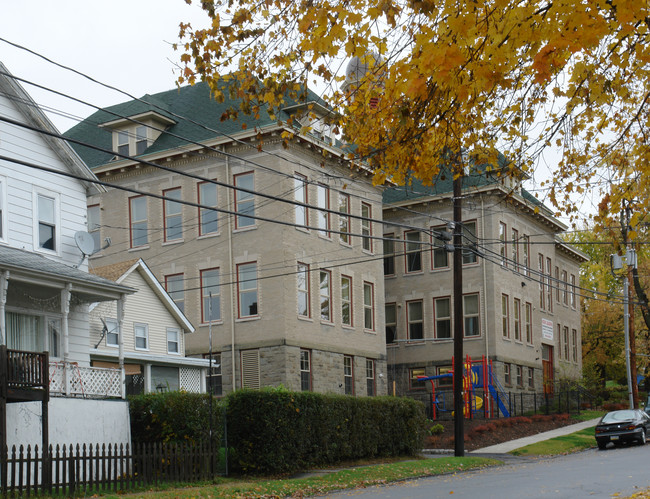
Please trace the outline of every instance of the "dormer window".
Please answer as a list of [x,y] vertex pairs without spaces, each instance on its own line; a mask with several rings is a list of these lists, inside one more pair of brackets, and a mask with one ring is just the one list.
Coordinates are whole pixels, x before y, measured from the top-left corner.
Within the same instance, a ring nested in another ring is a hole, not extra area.
[[129,154],[129,136],[128,131],[124,130],[116,131],[117,137],[117,150],[118,154],[128,156]]
[[136,129],[135,146],[136,152],[136,156],[144,153],[148,146],[147,137],[147,128],[144,126],[138,126]]
[[133,129],[116,130],[114,133],[116,138],[116,152],[120,155],[128,156],[133,155],[137,156],[143,154],[149,146],[146,126],[138,126]]
[[112,150],[121,156],[115,157],[114,160],[118,160],[127,159],[122,156],[138,156],[144,154],[151,145],[155,142],[165,129],[176,124],[175,121],[155,111],[147,110],[147,111],[101,124],[100,127],[111,130],[112,134]]

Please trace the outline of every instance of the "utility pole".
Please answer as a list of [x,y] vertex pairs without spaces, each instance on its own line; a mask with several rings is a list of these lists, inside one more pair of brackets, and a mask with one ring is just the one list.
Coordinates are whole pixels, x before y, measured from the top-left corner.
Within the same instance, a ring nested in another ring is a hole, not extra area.
[[632,271],[637,265],[636,253],[634,249],[629,247],[628,235],[631,213],[630,202],[623,200],[622,227],[623,244],[626,251],[625,258],[627,267],[627,271],[623,277],[624,281],[625,300],[624,323],[626,365],[628,381],[628,390],[631,408],[639,408],[638,389],[636,381],[637,376],[636,355],[636,347],[634,321],[634,300],[630,300],[630,287],[633,283],[632,278]]
[[454,429],[455,457],[464,457],[464,413],[463,380],[463,307],[462,284],[462,236],[463,232],[462,221],[462,165],[456,164],[457,170],[453,172],[454,177],[453,184],[453,220],[454,224],[453,239],[454,250],[453,255],[453,271],[454,335],[454,364],[453,381],[454,403]]

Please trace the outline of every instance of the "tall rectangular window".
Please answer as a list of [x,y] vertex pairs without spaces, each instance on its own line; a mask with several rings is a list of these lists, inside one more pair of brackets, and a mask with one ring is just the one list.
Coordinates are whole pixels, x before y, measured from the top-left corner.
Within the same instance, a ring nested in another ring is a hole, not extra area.
[[463,265],[475,264],[478,261],[476,252],[477,236],[477,229],[475,221],[467,221],[462,223],[462,229],[463,261]]
[[514,341],[521,341],[521,303],[519,298],[515,298],[513,302],[513,308],[514,330]]
[[202,302],[202,323],[207,323],[221,320],[220,287],[220,268],[213,268],[200,271]]
[[432,245],[431,258],[431,269],[440,269],[449,268],[448,253],[445,247],[446,242],[438,237],[435,237],[436,234],[447,231],[445,226],[438,226],[436,227],[431,227],[432,236],[431,241]]
[[569,360],[569,329],[566,325],[563,328],[563,340],[562,338],[564,352],[564,356],[565,360]]
[[394,234],[390,233],[384,235],[383,248],[384,260],[383,258],[384,268],[384,276],[391,276],[395,274],[395,269],[394,238]]
[[56,242],[57,235],[56,230],[56,203],[54,198],[49,197],[39,194],[37,198],[38,206],[38,243],[40,248],[57,251]]
[[354,395],[354,388],[353,365],[353,356],[344,356],[344,389],[346,395]]
[[218,213],[216,210],[218,202],[217,185],[209,182],[202,182],[198,184],[198,203],[202,206],[199,210],[199,236],[218,233],[219,226],[218,219]]
[[451,302],[450,298],[446,297],[444,298],[434,298],[434,310],[435,338],[440,339],[452,339],[451,316]]
[[530,276],[530,257],[529,259],[530,251],[530,240],[528,235],[522,235],[522,258],[523,272],[525,276]]
[[350,244],[350,198],[349,194],[339,193],[339,221],[340,241],[346,244]]
[[509,302],[508,295],[502,294],[501,304],[501,308],[502,336],[509,339],[510,337],[509,322]]
[[532,325],[532,304],[528,302],[525,304],[524,321],[525,333],[526,339],[526,343],[531,345],[533,344]]
[[[100,251],[101,247],[100,215],[100,204],[92,205],[87,207],[87,221],[88,231],[92,237],[94,245],[94,252]],[[2,235],[0,230],[0,237]],[[1,215],[0,220],[1,222]]]
[[507,228],[505,223],[499,221],[499,249],[501,264],[503,266],[507,266]]
[[547,257],[546,260],[546,304],[548,312],[552,312],[553,307],[552,304],[552,298],[553,294],[552,292],[553,288],[552,277],[552,265],[551,258]]
[[568,292],[567,271],[565,270],[564,269],[561,273],[562,298],[562,301],[564,305],[568,305]]
[[317,226],[319,230],[319,234],[325,237],[331,237],[330,216],[329,211],[324,211],[330,209],[330,193],[329,188],[323,185],[319,184],[316,189],[317,191],[317,206],[319,209],[317,212]]
[[420,231],[410,231],[405,233],[406,257],[406,272],[409,273],[418,272],[422,271],[421,246],[420,241]]
[[118,154],[125,156],[129,156],[129,135],[128,131],[124,130],[118,130],[117,133],[117,150]]
[[519,272],[519,235],[518,230],[512,228],[512,259],[514,263],[515,270]]
[[375,361],[372,359],[366,359],[366,374],[367,396],[373,396],[376,394],[375,371]]
[[179,329],[175,328],[167,328],[167,352],[173,354],[180,354],[180,333]]
[[297,283],[298,315],[302,317],[311,317],[310,281],[309,265],[298,262],[297,267]]
[[372,216],[372,212],[371,205],[362,201],[361,206],[361,223],[362,243],[362,247],[364,251],[372,252],[372,224],[371,220]]
[[407,312],[408,334],[408,339],[412,341],[422,340],[424,337],[423,332],[423,304],[422,300],[407,302]]
[[511,374],[510,369],[511,367],[509,363],[504,363],[504,381],[506,385],[511,385]]
[[137,126],[136,129],[135,143],[136,155],[140,155],[144,153],[148,146],[147,131],[147,127],[143,126]]
[[[308,202],[307,180],[306,176],[295,173],[294,176],[294,200],[298,203],[307,204]],[[299,204],[294,205],[295,217],[295,223],[299,226],[308,226],[309,224],[308,212],[307,207]]]
[[331,307],[331,272],[326,270],[321,270],[320,273],[319,287],[320,303],[320,317],[322,321],[332,322]]
[[575,275],[571,274],[570,276],[571,292],[571,307],[575,309],[577,304],[576,295],[576,279]]
[[395,303],[385,303],[385,319],[386,341],[387,344],[391,344],[395,343],[397,330],[397,311]]
[[349,326],[353,326],[352,291],[352,280],[350,277],[342,275],[341,278],[341,320],[343,325]]
[[363,290],[364,292],[363,296],[364,298],[364,330],[375,331],[374,318],[374,285],[368,282],[364,282]]
[[560,299],[561,294],[560,289],[560,274],[559,267],[555,265],[555,276],[553,285],[555,289],[556,298],[556,302],[560,304],[561,297]]
[[516,385],[519,387],[523,387],[523,367],[520,365],[516,365]]
[[163,191],[163,195],[165,198],[163,205],[164,220],[165,225],[164,236],[165,241],[177,240],[182,238],[182,204],[176,201],[181,200],[181,187]]
[[308,350],[300,350],[300,364],[301,386],[301,391],[312,391],[311,361],[311,352]]
[[528,367],[528,388],[533,389],[534,387],[534,368],[530,367]]
[[572,329],[572,358],[573,362],[578,362],[578,336],[577,331],[576,329]]
[[251,262],[237,265],[238,302],[238,318],[258,316],[258,292],[257,269],[257,263]]
[[477,294],[463,295],[463,308],[464,330],[464,337],[471,337],[480,336],[479,317],[479,295]]
[[148,333],[148,324],[134,323],[135,348],[138,350],[149,350]]
[[130,233],[131,248],[132,248],[148,245],[148,227],[147,204],[147,198],[143,195],[142,195],[129,198]]
[[174,274],[165,276],[165,289],[176,305],[183,313],[184,311],[184,276],[181,272],[180,274]]
[[[235,211],[237,214],[235,218],[235,229],[250,227],[255,225],[255,219],[250,217],[255,216],[255,198],[253,193],[240,190],[235,190]],[[236,188],[246,189],[249,191],[253,191],[255,187],[254,182],[254,172],[250,172],[239,174],[234,176],[234,184]]]

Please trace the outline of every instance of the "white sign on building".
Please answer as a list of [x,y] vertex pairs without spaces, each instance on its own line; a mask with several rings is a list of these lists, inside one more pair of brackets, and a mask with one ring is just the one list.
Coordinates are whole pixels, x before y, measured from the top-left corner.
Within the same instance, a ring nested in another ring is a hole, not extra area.
[[554,334],[553,322],[550,320],[543,318],[542,319],[542,339],[553,341],[554,337],[553,338]]

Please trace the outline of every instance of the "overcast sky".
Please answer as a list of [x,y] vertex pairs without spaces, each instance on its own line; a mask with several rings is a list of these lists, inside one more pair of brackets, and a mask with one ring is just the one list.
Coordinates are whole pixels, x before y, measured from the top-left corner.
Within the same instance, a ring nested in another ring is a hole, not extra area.
[[[125,101],[128,97],[60,68],[24,50],[10,45],[6,41],[20,45],[63,65],[71,67],[99,81],[116,87],[137,97],[175,88],[174,62],[178,60],[180,53],[173,50],[172,43],[178,42],[178,26],[181,21],[190,22],[195,26],[206,25],[207,17],[197,5],[188,6],[184,0],[113,0],[109,1],[85,0],[15,0],[3,2],[0,23],[0,43],[0,59],[13,75],[72,96],[102,107]],[[61,131],[67,130],[81,118],[88,117],[94,109],[21,82],[26,91],[43,107],[74,115],[77,119],[69,119],[48,111],[48,116]]]

